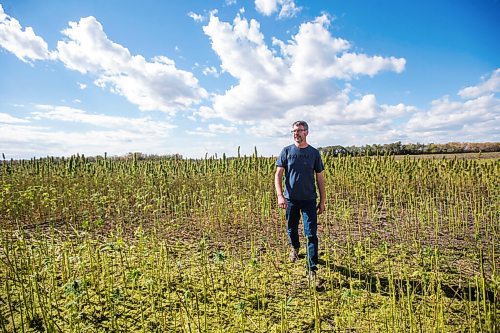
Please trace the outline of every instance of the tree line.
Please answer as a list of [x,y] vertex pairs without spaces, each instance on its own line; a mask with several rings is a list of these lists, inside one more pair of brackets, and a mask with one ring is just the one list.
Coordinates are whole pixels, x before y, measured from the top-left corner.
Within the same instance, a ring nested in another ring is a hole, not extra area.
[[344,147],[339,145],[323,147],[317,148],[322,154],[327,155],[340,156],[344,155],[363,156],[388,155],[410,155],[433,154],[456,153],[470,153],[493,152],[500,152],[500,142],[484,142],[480,143],[460,142],[451,142],[442,144],[434,143],[425,144],[421,143],[413,143],[403,144],[399,141],[394,143],[384,144],[369,144],[361,146],[348,146]]

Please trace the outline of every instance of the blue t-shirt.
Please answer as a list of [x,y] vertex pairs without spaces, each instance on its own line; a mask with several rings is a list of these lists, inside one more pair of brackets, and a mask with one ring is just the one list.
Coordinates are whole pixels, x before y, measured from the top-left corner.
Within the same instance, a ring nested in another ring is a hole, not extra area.
[[276,166],[285,168],[285,189],[284,194],[285,198],[292,200],[313,200],[317,198],[315,180],[315,173],[318,173],[324,170],[324,166],[319,151],[310,145],[305,148],[300,148],[293,144],[283,148],[276,162]]

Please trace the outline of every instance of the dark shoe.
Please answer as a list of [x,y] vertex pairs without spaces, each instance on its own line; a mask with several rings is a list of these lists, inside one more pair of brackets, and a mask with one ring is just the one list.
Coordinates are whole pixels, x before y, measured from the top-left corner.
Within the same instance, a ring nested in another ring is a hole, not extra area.
[[292,248],[290,252],[290,261],[293,263],[297,261],[298,259],[298,251],[299,253],[298,249]]

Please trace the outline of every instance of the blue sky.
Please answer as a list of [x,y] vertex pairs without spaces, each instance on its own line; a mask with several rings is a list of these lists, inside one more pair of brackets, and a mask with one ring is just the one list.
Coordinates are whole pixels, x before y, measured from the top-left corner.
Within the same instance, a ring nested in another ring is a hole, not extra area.
[[122,155],[132,151],[153,154],[181,154],[186,157],[201,157],[213,154],[235,156],[240,145],[242,154],[251,154],[256,146],[260,156],[276,156],[284,145],[292,143],[290,128],[294,120],[306,120],[310,125],[308,140],[312,146],[381,144],[398,141],[427,143],[500,141],[500,2],[496,0],[464,0],[416,1],[376,0],[311,1],[289,0],[151,1],[0,0],[0,151],[8,158],[84,155]]

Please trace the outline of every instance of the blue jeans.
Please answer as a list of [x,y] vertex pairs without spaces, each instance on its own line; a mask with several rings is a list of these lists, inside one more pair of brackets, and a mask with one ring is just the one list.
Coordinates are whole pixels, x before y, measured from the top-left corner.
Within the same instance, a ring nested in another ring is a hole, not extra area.
[[313,270],[317,270],[318,258],[318,248],[317,225],[317,213],[316,200],[293,200],[287,199],[287,207],[286,211],[287,227],[289,242],[292,247],[296,249],[300,248],[298,229],[301,213],[302,213],[304,232],[307,244],[307,255],[308,269]]

